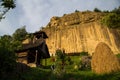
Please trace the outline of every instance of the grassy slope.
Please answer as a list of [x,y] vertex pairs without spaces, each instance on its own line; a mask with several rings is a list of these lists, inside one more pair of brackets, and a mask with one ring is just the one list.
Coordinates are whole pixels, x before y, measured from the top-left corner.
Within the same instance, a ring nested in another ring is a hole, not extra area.
[[[46,65],[45,69],[37,68],[32,68],[27,72],[22,74],[21,77],[23,80],[120,80],[120,72],[109,74],[98,75],[94,73],[91,71],[82,71],[73,69],[74,65],[75,64],[67,66],[66,69],[66,74],[60,77],[59,77],[52,73],[51,69],[50,68],[51,64],[53,64],[51,61],[51,59],[48,59],[47,62],[47,67]],[[72,61],[78,63],[78,62],[80,58],[77,56],[72,56]]]
[[[113,73],[109,74],[98,75],[92,72],[91,70],[87,71],[83,71],[75,69],[74,70],[74,65],[78,63],[79,63],[80,57],[78,56],[71,56],[71,58],[73,62],[73,63],[72,65],[68,65],[64,68],[66,69],[66,73],[64,75],[60,76],[56,76],[56,74],[53,74],[52,69],[51,71],[50,66],[54,63],[50,61],[52,60],[51,59],[50,57],[47,61],[47,66],[43,68],[45,69],[41,68],[37,67],[38,68],[30,68],[30,69],[25,71],[21,73],[18,74],[20,75],[15,76],[15,75],[7,77],[9,78],[1,79],[0,77],[0,80],[120,80],[120,72]],[[44,60],[43,63],[44,65]]]

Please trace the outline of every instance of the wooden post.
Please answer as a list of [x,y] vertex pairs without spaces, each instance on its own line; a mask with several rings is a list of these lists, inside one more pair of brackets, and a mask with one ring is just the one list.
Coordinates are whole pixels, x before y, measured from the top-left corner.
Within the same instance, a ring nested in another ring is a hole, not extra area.
[[47,59],[45,59],[45,66],[47,66]]
[[38,51],[36,49],[35,53],[36,51],[35,58],[35,65],[37,62],[37,53]]

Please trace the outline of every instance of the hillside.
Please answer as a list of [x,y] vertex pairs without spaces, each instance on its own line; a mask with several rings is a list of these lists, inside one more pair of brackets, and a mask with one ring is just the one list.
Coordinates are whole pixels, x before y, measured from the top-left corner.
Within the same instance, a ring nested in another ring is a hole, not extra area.
[[43,29],[47,34],[49,38],[46,40],[49,48],[50,53],[55,53],[55,50],[59,48],[64,49],[66,53],[78,53],[83,51],[88,52],[91,54],[94,53],[95,48],[98,43],[100,42],[104,42],[109,45],[114,53],[119,53],[120,49],[120,35],[117,29],[109,29],[108,27],[101,25],[100,21],[103,16],[107,14],[106,13],[94,12],[87,11],[85,12],[77,12],[69,14],[65,14],[61,17],[52,17],[50,20],[50,21],[47,26]]

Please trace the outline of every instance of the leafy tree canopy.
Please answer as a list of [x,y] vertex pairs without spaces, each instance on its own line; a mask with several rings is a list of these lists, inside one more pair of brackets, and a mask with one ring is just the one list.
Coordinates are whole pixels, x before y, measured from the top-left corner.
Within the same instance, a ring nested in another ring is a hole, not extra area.
[[119,28],[120,26],[120,15],[119,15],[115,13],[110,13],[102,19],[102,23],[106,25],[111,28]]
[[11,9],[15,8],[15,0],[0,0],[1,4],[1,6],[5,7],[3,8],[9,8],[7,9],[13,8]]
[[94,12],[101,12],[101,10],[97,8],[96,9],[95,7]]
[[113,13],[120,14],[120,5],[119,7],[114,9],[115,10],[110,11]]
[[4,75],[4,74],[13,70],[15,65],[16,60],[13,48],[12,43],[12,37],[9,35],[3,35],[5,36],[1,36],[0,39],[0,75]]
[[14,70],[16,63],[16,61],[15,50],[20,49],[21,49],[22,45],[22,43],[21,45],[23,38],[24,40],[27,33],[25,27],[23,27],[18,29],[17,29],[12,36],[8,35],[6,35],[0,36],[0,75],[5,75],[5,74]]
[[11,9],[15,8],[16,7],[15,2],[15,0],[0,0],[0,20],[6,17],[3,16]]
[[13,40],[16,41],[23,41],[26,37],[27,33],[28,34],[25,28],[25,26],[23,26],[23,27],[16,30],[13,34]]
[[119,8],[115,8],[115,9],[108,13],[107,14],[107,15],[103,17],[101,21],[102,23],[103,24],[111,28],[120,28],[120,6]]

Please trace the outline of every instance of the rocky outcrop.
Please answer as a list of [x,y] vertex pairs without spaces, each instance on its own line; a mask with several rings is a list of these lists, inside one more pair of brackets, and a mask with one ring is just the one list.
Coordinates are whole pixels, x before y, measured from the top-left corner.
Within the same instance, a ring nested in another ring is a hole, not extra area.
[[59,48],[64,49],[66,53],[78,53],[83,51],[88,52],[91,54],[94,53],[96,46],[99,42],[103,42],[110,46],[110,47],[115,54],[119,52],[120,48],[120,35],[118,31],[119,30],[111,29],[107,28],[107,27],[100,24],[100,19],[105,15],[106,15],[105,13],[93,12],[85,11],[87,12],[77,12],[69,14],[64,14],[64,16],[60,17],[52,17],[50,21],[47,26],[43,29],[47,34],[49,38],[46,40],[50,53],[55,53],[56,49]]

